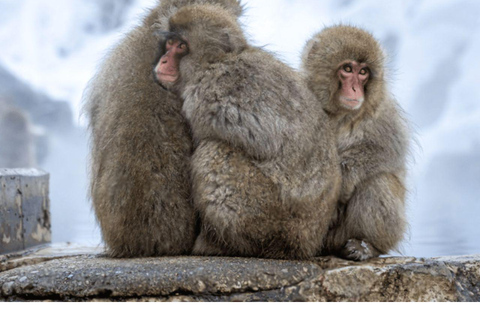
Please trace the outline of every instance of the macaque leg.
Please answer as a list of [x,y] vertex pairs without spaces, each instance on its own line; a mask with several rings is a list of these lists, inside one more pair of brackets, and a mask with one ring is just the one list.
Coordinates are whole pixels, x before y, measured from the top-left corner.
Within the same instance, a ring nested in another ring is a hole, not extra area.
[[203,228],[202,228],[199,235],[196,240],[193,251],[193,255],[212,256],[220,256],[227,255],[227,251],[220,246],[215,243],[212,236],[209,236],[208,232]]
[[262,172],[253,162],[240,151],[216,141],[202,143],[197,150],[192,161],[193,192],[195,204],[200,213],[202,228],[201,233],[197,240],[193,253],[197,255],[210,255],[243,256],[270,258],[303,258],[314,254],[308,245],[302,247],[302,229],[306,223],[301,223],[282,213],[281,202],[278,198],[279,190]]
[[390,250],[395,249],[402,239],[407,225],[404,207],[405,197],[405,189],[402,182],[393,174],[381,174],[359,186],[341,214],[337,225],[329,234],[327,247],[334,248],[333,253],[350,260],[363,261],[383,254],[387,254]]
[[[200,212],[200,217],[202,226],[201,233],[194,248],[194,254],[203,255],[209,255],[213,252],[221,253],[221,255],[255,255],[259,254],[255,248],[253,236],[263,236],[261,229],[267,223],[265,214],[267,210],[266,204],[274,202],[271,198],[275,192],[274,190],[265,190],[271,182],[240,151],[232,148],[225,144],[216,142],[203,142],[197,149],[192,160],[193,193],[195,205]],[[257,221],[253,223],[254,217],[258,217]]]

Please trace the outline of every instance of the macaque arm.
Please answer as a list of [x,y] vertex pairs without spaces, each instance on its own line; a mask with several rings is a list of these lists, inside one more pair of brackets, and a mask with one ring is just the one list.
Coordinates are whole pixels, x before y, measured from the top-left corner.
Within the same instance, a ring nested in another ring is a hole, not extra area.
[[[392,172],[402,170],[405,163],[405,159],[407,152],[406,142],[402,138],[401,131],[397,130],[393,127],[389,127],[389,133],[385,130],[375,132],[370,139],[365,139],[345,149],[340,151],[343,182],[341,200],[349,199],[355,188],[358,184],[372,176],[382,172]],[[385,140],[385,137],[394,137],[395,139]]]
[[386,155],[386,151],[380,146],[368,141],[364,141],[341,152],[342,186],[340,200],[342,202],[346,202],[352,195],[357,185],[359,185],[361,181],[365,180],[370,174],[379,172],[385,167],[382,159],[389,159],[381,155]]
[[280,123],[285,122],[273,114],[268,112],[270,110],[260,111],[246,110],[232,103],[226,103],[210,104],[208,108],[208,112],[196,112],[191,124],[195,137],[199,139],[210,138],[222,140],[241,148],[250,155],[256,158],[263,159],[267,159],[276,155],[281,148],[283,132]]
[[[224,88],[213,93],[204,94],[205,99],[194,101],[185,100],[184,110],[192,128],[193,135],[196,140],[215,139],[227,142],[242,149],[253,158],[265,160],[276,156],[282,147],[284,138],[292,128],[293,124],[287,121],[278,111],[274,101],[266,101],[262,99],[247,99],[248,94],[238,93],[234,95],[230,94]],[[193,93],[192,97],[199,96]]]

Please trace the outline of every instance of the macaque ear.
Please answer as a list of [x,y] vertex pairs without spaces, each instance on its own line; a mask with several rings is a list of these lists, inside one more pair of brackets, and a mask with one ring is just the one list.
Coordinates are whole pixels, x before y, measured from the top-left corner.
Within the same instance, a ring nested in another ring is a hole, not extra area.
[[153,31],[153,35],[159,37],[162,33],[162,29],[161,24],[157,23],[153,24],[151,28]]
[[225,32],[221,36],[221,40],[224,47],[225,52],[228,53],[235,52],[234,47],[229,34]]
[[309,52],[309,55],[311,55],[318,51],[320,45],[320,41],[318,40],[316,40],[312,42]]
[[306,46],[303,53],[302,60],[305,62],[314,61],[314,56],[316,52],[318,52],[320,44],[320,42],[318,39],[314,39],[310,41],[309,41]]
[[219,39],[221,42],[221,46],[224,52],[227,53],[238,53],[242,51],[245,47],[246,43],[243,37],[238,37],[230,31],[226,30],[220,35]]

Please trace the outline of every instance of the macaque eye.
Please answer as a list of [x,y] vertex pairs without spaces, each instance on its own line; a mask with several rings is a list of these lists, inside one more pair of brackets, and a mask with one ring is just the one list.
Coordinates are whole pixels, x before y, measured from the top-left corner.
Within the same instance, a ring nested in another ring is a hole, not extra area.
[[343,67],[344,71],[347,71],[345,72],[349,73],[353,72],[353,69],[351,65],[346,65]]
[[360,75],[367,75],[368,74],[368,70],[365,68],[360,71]]
[[187,48],[187,44],[186,43],[182,43],[179,45],[179,49],[184,50],[188,49]]
[[173,39],[169,39],[168,41],[167,39],[167,45],[168,45],[172,46],[174,44],[174,40]]

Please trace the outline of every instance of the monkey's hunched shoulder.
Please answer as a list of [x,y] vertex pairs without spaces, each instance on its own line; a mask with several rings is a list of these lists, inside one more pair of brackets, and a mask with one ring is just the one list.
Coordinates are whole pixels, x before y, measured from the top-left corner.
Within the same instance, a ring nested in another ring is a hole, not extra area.
[[[272,60],[270,55],[258,49],[252,50],[218,63],[211,64],[196,81],[190,83],[183,94],[184,100],[183,110],[192,127],[194,138],[198,140],[209,139],[215,139],[226,140],[254,157],[264,159],[275,157],[282,147],[283,140],[294,132],[302,132],[298,115],[308,103],[302,101],[303,96],[296,77],[290,69]],[[281,77],[282,82],[278,81]]]

